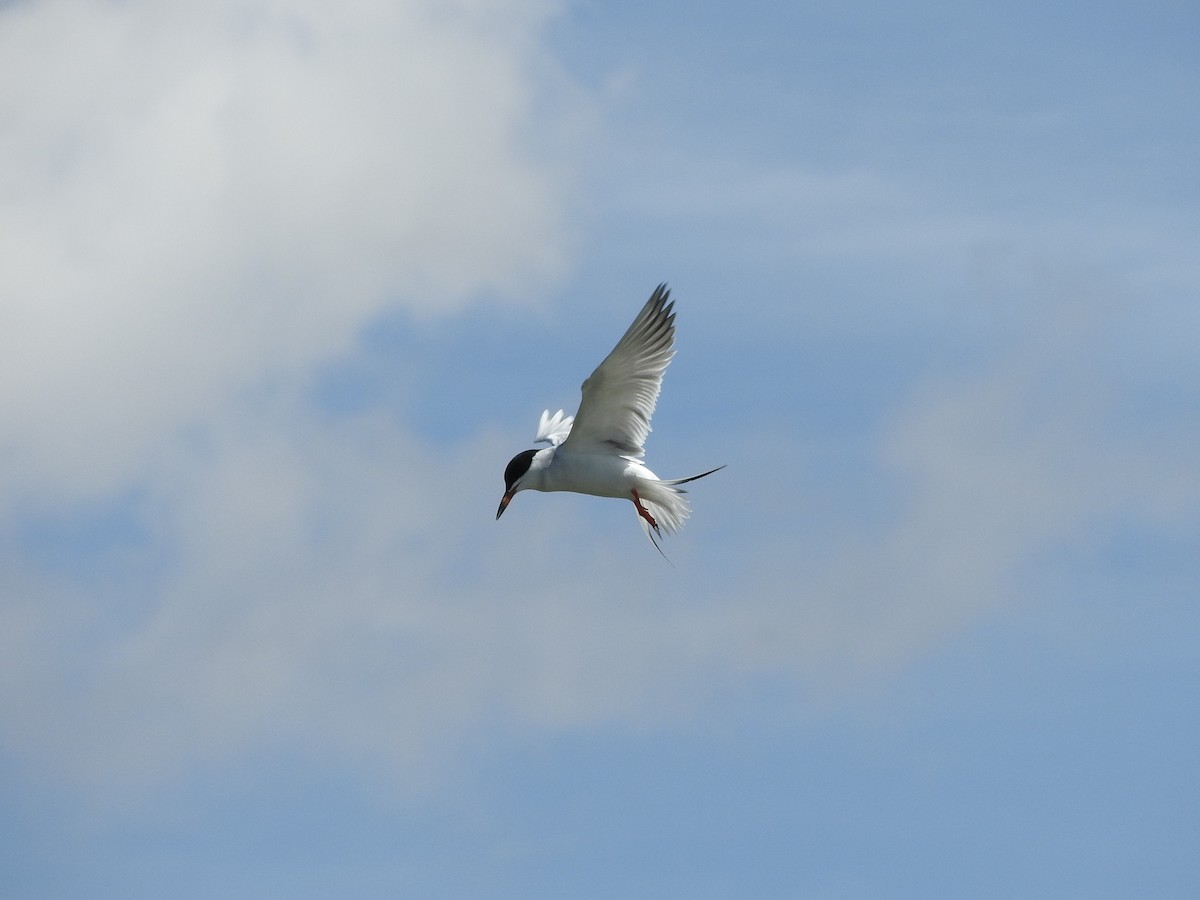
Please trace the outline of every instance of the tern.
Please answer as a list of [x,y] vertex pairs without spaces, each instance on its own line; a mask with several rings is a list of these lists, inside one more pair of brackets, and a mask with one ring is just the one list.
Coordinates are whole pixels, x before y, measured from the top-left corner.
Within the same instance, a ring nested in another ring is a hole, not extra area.
[[666,283],[659,285],[609,355],[582,384],[580,405],[575,417],[543,410],[533,443],[548,443],[548,448],[526,450],[513,457],[504,471],[505,490],[496,515],[498,521],[516,494],[524,490],[563,491],[630,500],[635,507],[643,530],[659,552],[663,553],[656,537],[679,530],[692,511],[680,486],[719,471],[724,465],[690,477],[662,480],[644,464],[645,444],[665,371],[674,354],[675,316]]

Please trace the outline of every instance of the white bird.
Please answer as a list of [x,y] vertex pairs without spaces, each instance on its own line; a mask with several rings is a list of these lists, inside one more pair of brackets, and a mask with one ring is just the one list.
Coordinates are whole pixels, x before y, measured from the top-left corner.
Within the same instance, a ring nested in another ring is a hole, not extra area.
[[631,500],[648,539],[661,551],[655,536],[678,531],[690,514],[690,507],[679,485],[707,476],[724,466],[684,479],[660,480],[642,461],[645,443],[666,367],[674,355],[674,312],[666,284],[660,284],[610,354],[581,385],[582,399],[575,417],[542,412],[534,443],[549,443],[549,448],[524,450],[510,461],[504,474],[506,488],[496,515],[498,520],[516,494],[523,490],[564,491]]

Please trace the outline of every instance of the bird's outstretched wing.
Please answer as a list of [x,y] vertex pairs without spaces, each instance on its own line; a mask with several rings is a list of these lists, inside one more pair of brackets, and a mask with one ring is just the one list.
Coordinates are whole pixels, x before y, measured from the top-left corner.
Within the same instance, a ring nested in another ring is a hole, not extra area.
[[667,285],[658,286],[617,345],[582,385],[582,399],[569,437],[564,444],[564,451],[619,454],[637,457],[644,456],[644,443],[651,429],[650,422],[660,390],[664,372],[674,353],[674,312]]
[[564,415],[564,411],[560,409],[552,416],[547,409],[541,415],[535,438],[535,443],[545,442],[555,446],[562,444],[570,434],[574,417]]

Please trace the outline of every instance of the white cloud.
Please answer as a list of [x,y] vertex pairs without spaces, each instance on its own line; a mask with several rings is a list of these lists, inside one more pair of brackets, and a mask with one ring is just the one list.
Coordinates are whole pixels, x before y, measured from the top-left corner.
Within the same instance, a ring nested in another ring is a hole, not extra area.
[[543,105],[559,91],[553,69],[540,58],[536,38],[547,11],[540,4],[458,5],[347,3],[76,3],[41,0],[0,9],[0,446],[4,447],[5,494],[20,486],[65,495],[113,490],[179,429],[211,416],[243,389],[266,379],[287,378],[322,358],[344,351],[366,319],[396,303],[422,314],[455,309],[479,291],[513,294],[561,270],[564,260],[561,174],[545,144],[557,132]]

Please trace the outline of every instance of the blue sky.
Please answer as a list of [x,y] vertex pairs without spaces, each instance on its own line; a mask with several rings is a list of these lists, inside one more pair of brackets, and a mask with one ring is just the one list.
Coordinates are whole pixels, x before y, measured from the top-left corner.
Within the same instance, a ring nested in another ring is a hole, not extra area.
[[[1193,897],[1200,883],[1199,717],[1200,365],[1199,13],[1188,3],[717,5],[494,3],[26,2],[0,5],[0,886],[5,897]],[[494,522],[506,461],[529,443],[541,409],[575,408],[580,384],[661,280],[678,300],[679,353],[667,375],[647,459],[664,478],[729,464],[693,489],[694,517],[657,557],[626,504],[579,496],[523,494]]]

